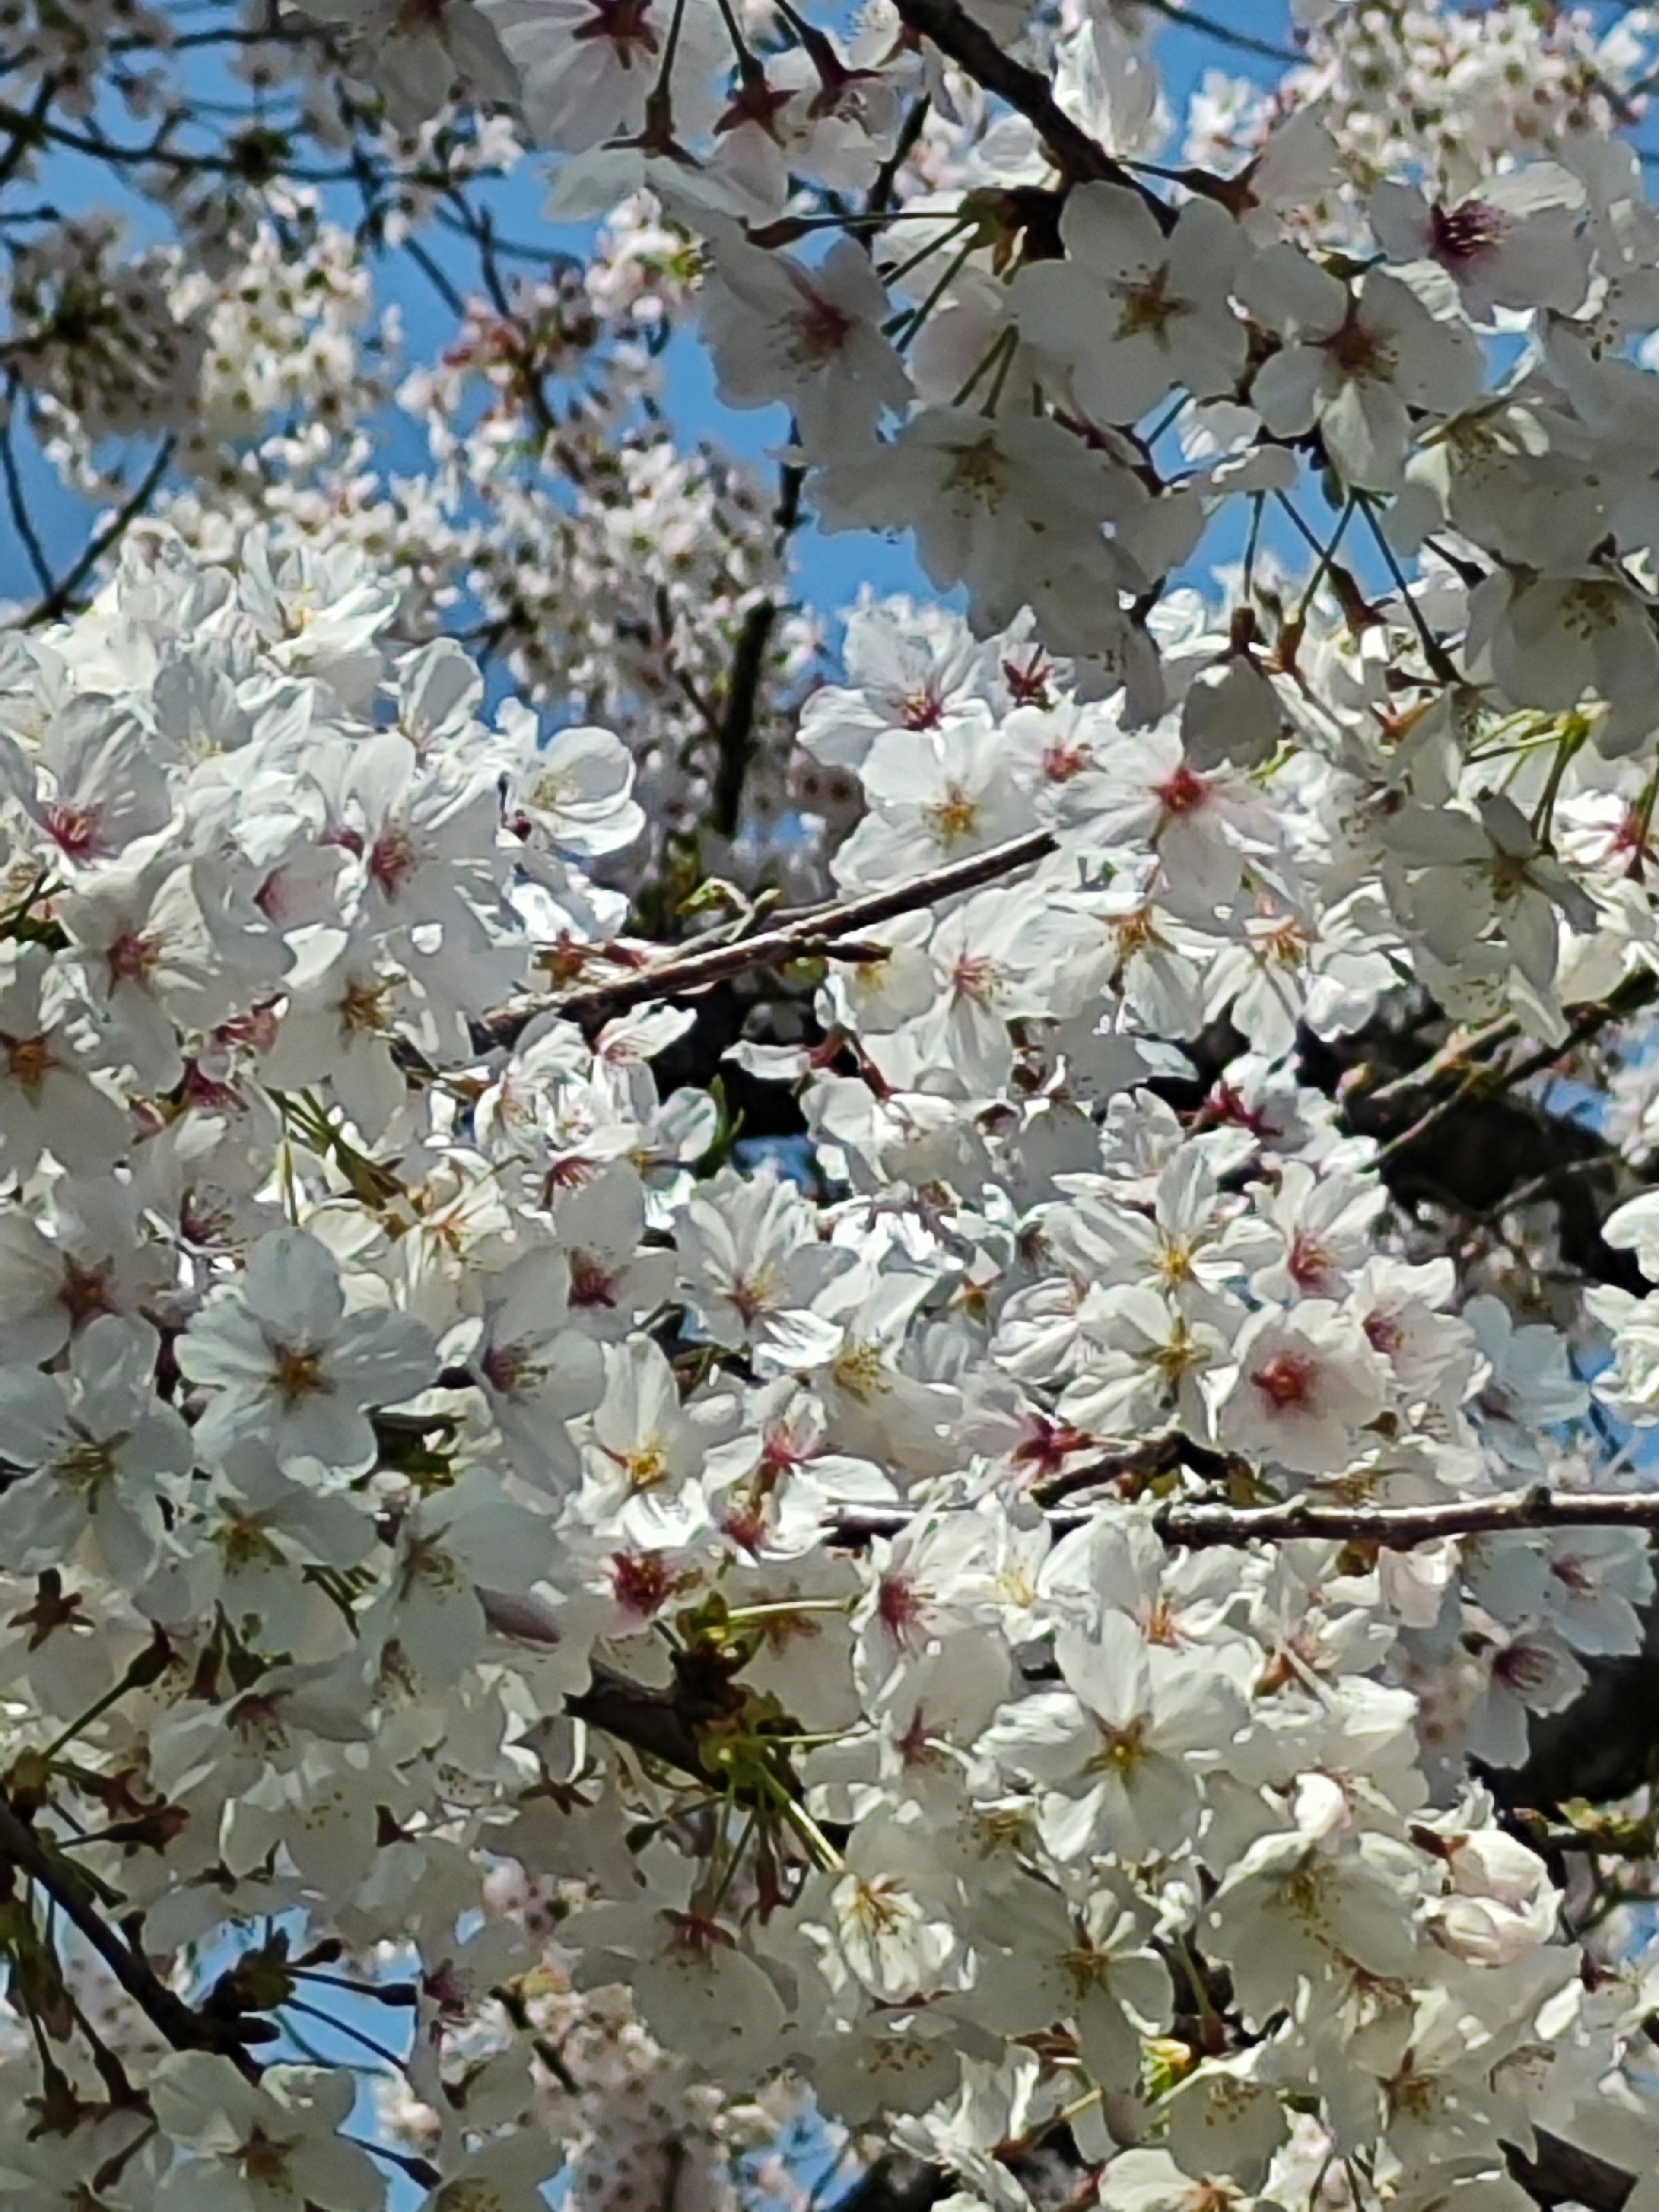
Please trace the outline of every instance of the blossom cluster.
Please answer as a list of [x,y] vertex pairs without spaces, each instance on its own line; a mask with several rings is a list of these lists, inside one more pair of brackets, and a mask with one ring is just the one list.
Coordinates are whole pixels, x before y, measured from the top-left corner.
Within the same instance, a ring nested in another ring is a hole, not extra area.
[[[115,509],[83,563],[42,586],[0,649],[0,2193],[112,2212],[370,2212],[412,2180],[430,2212],[534,2212],[554,2179],[593,2212],[805,2202],[775,2148],[803,2113],[869,2167],[909,2156],[969,2207],[1526,2209],[1601,2172],[1648,2212],[1659,2166],[1655,1944],[1607,1865],[1659,1860],[1652,1772],[1529,1803],[1536,1750],[1647,1638],[1659,1352],[1655,1061],[1659,233],[1637,148],[1646,28],[1528,9],[1316,8],[1271,95],[1212,82],[1176,118],[1138,10],[878,0],[850,26],[718,0],[320,0],[222,25],[255,106],[214,152],[179,29],[125,5],[16,4],[12,169],[33,191],[52,149],[109,161],[173,235],[34,208],[10,249],[8,392],[48,460]],[[863,595],[830,665],[787,562],[799,524],[906,534],[951,609]],[[675,439],[664,360],[696,342],[728,408],[771,413],[777,477]],[[599,223],[586,260],[503,243],[485,184],[548,154],[552,221]],[[438,359],[408,361],[368,257],[408,247],[455,319]],[[428,465],[400,477],[381,452],[389,408],[422,430]],[[374,2098],[318,2045],[317,2015],[379,2063]],[[469,291],[422,240],[475,251]],[[1475,1147],[1522,1160],[1481,1194]]]
[[[528,2203],[557,2151],[532,2118],[547,1939],[489,1869],[506,1859],[559,1899],[552,1931],[575,1989],[624,1984],[647,2031],[734,2098],[793,2074],[846,2125],[885,2124],[983,2194],[1018,2190],[995,2148],[1056,2121],[1152,2202],[1225,2175],[1252,2193],[1320,2154],[1364,2158],[1404,2198],[1444,2185],[1443,2105],[1457,2109],[1459,2172],[1496,2190],[1521,2109],[1591,2132],[1640,2027],[1636,1996],[1589,1997],[1546,1869],[1474,1787],[1435,1787],[1464,1751],[1502,1767],[1583,1683],[1584,1656],[1632,1650],[1652,1576],[1638,1535],[1532,1531],[1364,1558],[1315,1541],[1237,1558],[1169,1550],[1132,1475],[1150,1438],[1178,1486],[1224,1466],[1262,1492],[1403,1502],[1511,1492],[1565,1468],[1590,1405],[1560,1337],[1480,1297],[1454,1316],[1455,1268],[1381,1249],[1376,1149],[1282,1066],[1281,1000],[1318,944],[1265,965],[1218,919],[1290,840],[1345,872],[1310,824],[1356,813],[1340,759],[1283,805],[1182,756],[1180,726],[1129,739],[1030,645],[872,607],[854,630],[847,686],[816,695],[805,741],[854,769],[869,809],[836,862],[851,887],[1049,823],[1057,848],[1034,872],[920,912],[821,987],[848,1069],[774,1045],[736,1048],[763,1077],[800,1077],[826,1191],[726,1165],[712,1095],[659,1090],[650,1068],[696,1017],[651,1000],[602,1018],[622,902],[583,872],[638,833],[628,753],[611,734],[483,714],[479,679],[451,645],[385,652],[396,592],[338,556],[207,568],[147,535],[87,614],[13,650],[5,690],[9,931],[0,1003],[0,1136],[18,1201],[5,1218],[0,1519],[17,1749],[56,1808],[124,1815],[88,1847],[161,1956],[301,1914],[312,1940],[413,1965],[407,2079],[436,2199],[469,2179]],[[121,2205],[258,2186],[342,2209],[380,2200],[368,2154],[343,2140],[345,2081],[281,2066],[245,2081],[231,2039],[146,2062],[143,2111],[110,2106],[85,2053],[71,2123],[32,2142],[30,2175],[118,2172]],[[1330,959],[1329,1028],[1360,1023],[1426,924],[1416,872]],[[1255,994],[1265,1030],[1186,1124],[1146,1086],[1206,1015]],[[1631,1301],[1607,1395],[1649,1418],[1648,1309]],[[588,1026],[533,996],[549,966],[601,979]],[[306,1988],[266,1942],[267,2003]],[[1609,1229],[1646,1254],[1651,1208],[1640,1202]],[[654,1712],[665,1737],[607,1717],[607,1698]],[[1457,902],[1510,959],[1503,920]]]

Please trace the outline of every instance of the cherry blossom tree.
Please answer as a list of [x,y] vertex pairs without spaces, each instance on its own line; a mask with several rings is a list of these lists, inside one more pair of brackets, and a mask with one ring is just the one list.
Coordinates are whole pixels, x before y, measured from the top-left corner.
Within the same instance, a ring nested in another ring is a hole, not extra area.
[[[13,580],[0,672],[0,2199],[82,2212],[733,2212],[740,2203],[878,2212],[1653,2212],[1659,2201],[1659,1649],[1651,1547],[1659,1522],[1659,222],[1644,181],[1659,30],[1644,11],[1338,0],[1210,18],[1165,0],[872,0],[854,15],[775,0],[8,0],[0,8],[1,477]],[[926,592],[815,607],[812,545],[905,543]],[[678,367],[702,350],[743,459],[677,428]]]

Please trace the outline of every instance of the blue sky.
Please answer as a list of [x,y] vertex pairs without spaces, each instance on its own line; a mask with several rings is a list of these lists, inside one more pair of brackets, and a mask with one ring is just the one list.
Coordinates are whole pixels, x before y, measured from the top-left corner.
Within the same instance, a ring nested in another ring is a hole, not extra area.
[[[929,592],[907,541],[888,542],[865,533],[825,538],[810,526],[798,534],[794,552],[800,595],[828,615],[849,604],[865,584],[879,592]],[[676,340],[665,360],[666,408],[683,441],[705,440],[761,465],[788,433],[781,409],[738,414],[716,400],[708,362],[692,337]],[[16,439],[19,474],[36,529],[52,568],[60,573],[82,548],[91,517],[86,502],[64,489],[24,434]],[[377,290],[403,313],[406,361],[429,358],[453,335],[454,318],[427,278],[405,255],[387,255],[378,265]],[[45,165],[31,200],[50,199],[66,215],[122,204],[136,234],[162,235],[155,211],[133,200],[114,201],[108,170],[89,159],[58,152]],[[1276,73],[1271,62],[1218,46],[1203,33],[1170,24],[1158,47],[1173,106],[1178,113],[1189,91],[1209,66],[1269,82]],[[491,189],[490,198],[501,234],[556,251],[580,252],[585,234],[547,224],[540,216],[544,191],[539,164],[526,164],[520,175]],[[1287,9],[1274,0],[1212,0],[1212,20],[1235,31],[1269,41],[1287,40]],[[29,605],[38,594],[36,582],[15,528],[0,524],[0,599]],[[403,473],[425,463],[424,442],[412,425],[391,414],[380,427],[380,467]],[[428,229],[422,240],[463,292],[477,289],[465,242]],[[246,103],[246,94],[205,59],[192,75],[204,97]],[[104,122],[111,137],[140,143],[145,131],[112,107]],[[356,211],[343,193],[335,213],[348,222]]]

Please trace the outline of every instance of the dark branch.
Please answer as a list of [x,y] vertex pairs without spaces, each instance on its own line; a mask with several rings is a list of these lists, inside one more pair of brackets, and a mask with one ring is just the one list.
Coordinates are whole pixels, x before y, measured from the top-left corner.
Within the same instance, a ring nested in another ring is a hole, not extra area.
[[0,470],[3,473],[9,509],[32,568],[43,591],[51,591],[53,583],[52,569],[30,514],[17,465],[12,434],[12,420],[15,402],[16,386],[15,380],[6,398],[6,417],[0,424]]
[[932,103],[925,94],[915,100],[907,112],[891,154],[882,165],[866,198],[865,212],[868,215],[884,214],[891,206],[900,172],[920,139]]
[[[488,1043],[511,1043],[537,1016],[551,1011],[572,1020],[601,1019],[635,1005],[690,995],[740,973],[812,957],[835,957],[839,946],[887,921],[980,887],[1048,856],[1058,848],[1051,833],[1041,830],[934,870],[893,890],[803,910],[778,927],[733,939],[722,933],[720,943],[648,962],[599,985],[563,994],[514,1000],[489,1017],[482,1026]],[[870,957],[871,947],[860,945],[858,957]]]
[[228,2057],[252,2079],[259,2070],[245,2047],[245,2039],[228,2021],[210,2019],[186,2002],[160,1979],[139,1948],[108,1925],[92,1900],[84,1875],[50,1851],[42,1838],[23,1820],[3,1795],[0,1795],[0,1856],[8,1859],[40,1888],[103,1961],[117,1983],[175,2051],[214,2051]]
[[589,1686],[586,1691],[566,1697],[566,1713],[706,1785],[711,1781],[709,1770],[702,1762],[696,1738],[673,1695],[638,1684],[621,1673],[594,1660]]
[[117,546],[135,520],[143,512],[160,483],[174,451],[175,440],[170,435],[162,441],[137,487],[102,528],[94,535],[67,573],[21,620],[25,629],[58,619],[70,609],[81,586],[109,551]]
[[1068,184],[1107,180],[1126,185],[1163,211],[1163,204],[1058,106],[1048,77],[1012,58],[957,0],[896,0],[900,18],[910,31],[928,40],[975,82],[1032,123],[1054,162]]
[[[777,598],[769,594],[749,609],[739,628],[714,737],[715,758],[709,811],[710,825],[722,838],[733,839],[740,828],[743,799],[760,718],[766,661],[781,609]],[[781,550],[799,523],[804,471],[787,463],[780,473],[780,501],[773,516]]]
[[[1297,1499],[1263,1506],[1236,1507],[1205,1500],[1172,1502],[1155,1510],[1152,1525],[1167,1543],[1193,1549],[1303,1540],[1378,1545],[1398,1551],[1449,1538],[1510,1531],[1583,1527],[1620,1527],[1659,1531],[1659,1492],[1561,1492],[1542,1485],[1504,1495],[1461,1498],[1426,1507],[1345,1504]],[[827,1524],[836,1542],[854,1546],[897,1534],[915,1517],[902,1508],[837,1513]],[[1052,1510],[1046,1516],[1058,1533],[1085,1526],[1091,1516],[1086,1508]]]
[[1142,3],[1152,9],[1171,23],[1222,46],[1289,67],[1301,64],[1307,58],[1299,52],[1232,27],[1179,4],[1179,0],[1142,0]]

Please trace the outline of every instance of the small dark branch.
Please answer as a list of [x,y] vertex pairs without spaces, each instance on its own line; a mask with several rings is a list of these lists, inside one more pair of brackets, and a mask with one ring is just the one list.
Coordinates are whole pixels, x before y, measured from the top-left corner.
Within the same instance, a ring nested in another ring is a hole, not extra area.
[[[1380,1139],[1379,1167],[1421,1146],[1424,1139],[1468,1109],[1480,1109],[1560,1064],[1605,1030],[1650,1004],[1659,989],[1659,977],[1644,969],[1625,980],[1603,1000],[1579,1008],[1565,1037],[1504,1062],[1496,1055],[1519,1035],[1520,1025],[1513,1017],[1502,1017],[1471,1033],[1456,1036],[1418,1069],[1394,1079],[1371,1092],[1358,1088],[1344,1102],[1349,1127]],[[1413,1099],[1427,1099],[1421,1110],[1404,1126],[1396,1125],[1389,1109]]]
[[1382,1108],[1433,1089],[1443,1078],[1452,1075],[1462,1076],[1474,1062],[1483,1058],[1518,1034],[1520,1025],[1515,1016],[1503,1016],[1473,1031],[1458,1031],[1428,1060],[1371,1091],[1358,1092],[1368,1107]]
[[[562,425],[544,389],[542,373],[532,355],[531,338],[515,310],[501,268],[498,246],[490,210],[476,206],[458,186],[451,185],[447,196],[458,228],[472,243],[477,253],[479,274],[490,302],[503,324],[521,335],[515,396],[526,410],[544,439],[557,447]],[[467,311],[457,291],[430,256],[421,256],[424,271],[463,319]],[[404,240],[404,249],[414,252],[414,241]]]
[[599,986],[560,995],[514,1000],[486,1018],[481,1028],[486,1044],[511,1043],[537,1015],[552,1011],[574,1021],[605,1018],[634,1005],[692,994],[740,973],[811,957],[835,957],[839,945],[902,914],[937,904],[1040,860],[1058,849],[1052,833],[1038,830],[887,890],[807,910],[781,926],[733,941],[722,937],[720,943],[647,963]]
[[[1510,1531],[1579,1527],[1620,1527],[1659,1530],[1659,1492],[1575,1492],[1536,1486],[1501,1496],[1463,1498],[1430,1506],[1348,1505],[1297,1499],[1260,1507],[1235,1507],[1202,1500],[1172,1502],[1154,1511],[1152,1526],[1168,1544],[1190,1548],[1240,1547],[1255,1542],[1316,1540],[1377,1545],[1398,1551],[1449,1538]],[[834,1542],[854,1546],[902,1532],[915,1516],[901,1508],[835,1515],[826,1524]],[[1046,1516],[1057,1534],[1085,1525],[1091,1516],[1084,1510],[1052,1510]]]
[[[766,661],[781,608],[770,595],[750,607],[739,628],[720,712],[714,725],[715,758],[709,811],[710,824],[718,834],[729,841],[737,836],[741,822],[743,797],[754,755],[761,717]],[[780,471],[778,502],[772,516],[781,554],[799,523],[805,471],[787,463]]]
[[21,627],[29,628],[58,619],[70,610],[82,584],[111,550],[118,545],[135,520],[145,510],[162,479],[175,448],[175,440],[169,434],[158,448],[138,485],[106,525],[91,539],[62,580],[46,590],[41,600],[22,619]]
[[1183,1468],[1206,1481],[1222,1482],[1237,1464],[1224,1455],[1194,1443],[1176,1430],[1041,1478],[1033,1483],[1030,1494],[1034,1501],[1048,1509],[1089,1492],[1115,1492],[1118,1497],[1136,1495],[1146,1484]]
[[103,1961],[118,1984],[173,2049],[216,2051],[228,2057],[248,2078],[257,2078],[258,2069],[229,2023],[209,2020],[162,1983],[135,1942],[128,1942],[106,1922],[92,1901],[84,1876],[48,1850],[44,1841],[0,1794],[0,1854],[31,1878]]
[[10,141],[0,160],[0,186],[9,184],[30,152],[37,149],[40,142],[40,128],[58,91],[58,80],[55,73],[44,76],[30,109],[23,115],[16,117],[10,125]]
[[[1366,1114],[1430,1091],[1449,1078],[1462,1080],[1485,1063],[1493,1053],[1521,1035],[1521,1024],[1515,1016],[1504,1015],[1472,1031],[1458,1033],[1427,1060],[1372,1091],[1359,1090],[1353,1094],[1356,1107]],[[1562,1042],[1540,1047],[1523,1059],[1491,1075],[1491,1089],[1509,1089],[1541,1073],[1609,1025],[1649,1006],[1659,991],[1659,976],[1645,969],[1626,978],[1603,1000],[1580,1008]]]
[[1060,107],[1048,77],[1012,58],[957,0],[897,0],[898,13],[907,29],[928,40],[982,88],[995,94],[1033,125],[1054,162],[1068,184],[1109,180],[1133,190],[1163,213],[1163,203]]
[[5,420],[0,423],[0,473],[3,471],[9,510],[41,591],[49,592],[54,588],[52,569],[29,513],[17,464],[11,428],[17,390],[14,382],[7,396]]
[[776,601],[769,596],[754,604],[744,617],[734,648],[722,708],[714,732],[715,757],[709,808],[710,826],[724,839],[735,839],[740,823],[743,795],[755,748],[765,662],[779,611]]
[[1289,67],[1301,64],[1307,58],[1301,52],[1230,26],[1180,4],[1178,0],[1140,0],[1142,3],[1173,23],[1224,46]]
[[[1379,518],[1377,507],[1369,497],[1361,503],[1370,532],[1389,571],[1402,608],[1416,629],[1429,670],[1443,683],[1455,686],[1462,681],[1456,664],[1431,628]],[[1160,0],[1152,0],[1152,4],[1160,4]]]
[[112,142],[94,124],[82,132],[58,123],[36,122],[10,106],[0,105],[0,129],[15,133],[33,134],[34,143],[59,146],[117,167],[140,169],[154,165],[182,175],[219,174],[246,181],[268,181],[279,173],[286,181],[324,185],[351,183],[355,176],[349,167],[329,170],[302,169],[272,161],[260,177],[250,176],[250,150],[245,148],[241,154],[189,151],[167,144],[163,132],[174,127],[178,117],[170,118],[156,137],[145,146]]
[[1571,1024],[1567,1036],[1558,1044],[1543,1046],[1506,1070],[1502,1079],[1503,1087],[1512,1088],[1547,1072],[1584,1044],[1592,1041],[1603,1029],[1650,1004],[1659,988],[1659,975],[1644,969],[1618,987],[1604,1001],[1583,1009]]
[[1416,1119],[1380,1145],[1376,1163],[1379,1169],[1414,1146],[1474,1096],[1487,1087],[1486,1070],[1479,1066],[1469,1067],[1455,1088],[1430,1104]]
[[432,285],[436,293],[459,321],[465,321],[468,311],[465,301],[434,258],[416,239],[411,237],[403,240],[403,248]]
[[923,94],[908,110],[891,154],[881,166],[865,200],[866,214],[884,214],[892,205],[898,175],[919,140],[930,109],[930,100]]
[[290,19],[263,27],[228,27],[182,33],[168,31],[160,39],[132,35],[110,41],[110,52],[120,54],[146,52],[163,58],[179,52],[221,46],[262,47],[281,46],[298,47],[307,43],[321,45],[335,42],[331,27]]

